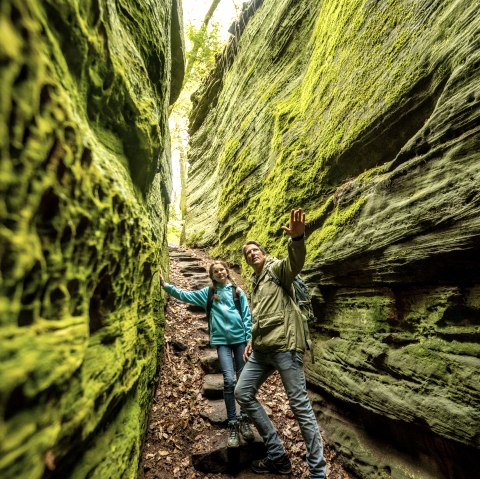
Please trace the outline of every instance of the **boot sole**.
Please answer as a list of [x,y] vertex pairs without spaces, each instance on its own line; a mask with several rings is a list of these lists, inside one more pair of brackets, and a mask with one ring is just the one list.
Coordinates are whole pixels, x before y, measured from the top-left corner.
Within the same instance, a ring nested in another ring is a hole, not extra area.
[[256,469],[253,467],[251,467],[252,472],[253,472],[256,474],[263,475],[267,474],[284,475],[291,475],[292,473],[292,469],[290,469],[287,473],[286,471],[282,471],[276,470],[277,471],[267,470],[262,470]]

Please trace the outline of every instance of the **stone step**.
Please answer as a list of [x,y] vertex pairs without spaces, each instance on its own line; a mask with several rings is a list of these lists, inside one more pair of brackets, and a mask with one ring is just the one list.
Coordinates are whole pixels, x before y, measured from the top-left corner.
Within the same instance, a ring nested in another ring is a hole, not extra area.
[[215,349],[209,349],[201,353],[200,359],[200,363],[203,370],[206,374],[217,374],[222,372],[221,369],[217,353]]
[[[202,442],[209,445],[209,449],[204,451],[200,450],[192,454],[192,464],[195,469],[206,474],[224,473],[237,474],[245,469],[245,474],[250,474],[249,470],[251,462],[256,459],[260,459],[266,456],[266,448],[255,430],[255,440],[251,443],[245,443],[242,438],[240,447],[236,448],[227,448],[228,430],[217,431],[214,436]],[[274,475],[263,475],[262,478],[274,478]],[[243,472],[238,477],[246,477]]]
[[219,399],[223,398],[223,374],[205,374],[204,378],[202,390],[202,394],[205,398],[210,399]]
[[169,249],[169,255],[170,259],[176,261],[180,263],[189,263],[189,262],[197,264],[202,261],[198,257],[194,256],[187,251],[177,250],[173,250]]
[[181,274],[187,277],[194,276],[195,274],[202,273],[206,274],[207,272],[206,268],[200,264],[191,264],[183,266],[179,267]]
[[[209,340],[207,328],[202,327],[198,329],[201,334],[202,332],[202,337],[200,337],[197,341],[197,345],[199,349],[204,350],[210,348],[210,342]],[[206,335],[203,333],[207,333]]]
[[206,275],[201,274],[203,275],[195,275],[190,278],[191,279],[190,284],[190,289],[193,290],[199,290],[208,287],[212,284],[209,277]]
[[170,259],[173,259],[177,261],[187,260],[191,260],[196,258],[193,256],[188,252],[182,250],[178,250],[172,249],[169,248],[169,255]]
[[209,338],[208,325],[206,319],[205,313],[204,311],[202,315],[195,316],[195,319],[205,322],[205,325],[200,326],[197,328],[199,332],[198,340],[199,342],[199,347],[203,347],[200,345],[205,344],[205,337],[208,342],[207,346],[204,347],[210,346],[209,342]]
[[169,251],[169,255],[171,259],[173,259],[177,261],[190,261],[195,259],[193,256],[185,252],[179,251]]
[[[200,411],[200,416],[209,421],[210,423],[221,426],[227,426],[227,416],[225,403],[223,399],[217,399],[215,400],[208,400],[207,405],[203,411]],[[236,409],[238,416],[240,413],[240,408],[237,403]]]

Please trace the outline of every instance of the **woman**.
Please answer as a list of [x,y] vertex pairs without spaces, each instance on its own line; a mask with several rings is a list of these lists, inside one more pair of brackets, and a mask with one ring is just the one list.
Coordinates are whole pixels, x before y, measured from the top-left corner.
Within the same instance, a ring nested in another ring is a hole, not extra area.
[[239,432],[246,441],[252,441],[254,436],[249,424],[247,415],[241,410],[237,418],[234,392],[235,385],[234,378],[235,369],[237,381],[245,364],[243,358],[245,347],[251,337],[251,315],[246,295],[231,279],[229,269],[226,263],[222,261],[214,261],[209,268],[209,275],[213,285],[213,290],[208,287],[194,291],[181,290],[170,284],[165,283],[163,276],[160,274],[161,285],[167,293],[179,300],[185,302],[203,307],[206,311],[210,310],[209,321],[210,344],[216,347],[218,356],[224,379],[224,398],[226,407],[229,430],[227,447],[239,447]]

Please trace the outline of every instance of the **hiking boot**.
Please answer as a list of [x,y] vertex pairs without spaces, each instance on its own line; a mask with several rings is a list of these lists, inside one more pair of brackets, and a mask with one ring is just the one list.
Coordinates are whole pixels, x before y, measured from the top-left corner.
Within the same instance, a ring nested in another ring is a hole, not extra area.
[[248,421],[244,419],[241,419],[239,423],[239,431],[241,435],[246,442],[252,442],[254,439],[254,434],[252,430]]
[[235,448],[239,447],[240,444],[238,428],[238,422],[231,422],[228,424],[229,430],[229,434],[227,443],[227,447],[230,448]]
[[261,460],[253,461],[251,465],[252,471],[257,474],[266,474],[270,473],[282,475],[289,475],[292,471],[291,462],[286,454],[278,459],[272,460],[267,457]]

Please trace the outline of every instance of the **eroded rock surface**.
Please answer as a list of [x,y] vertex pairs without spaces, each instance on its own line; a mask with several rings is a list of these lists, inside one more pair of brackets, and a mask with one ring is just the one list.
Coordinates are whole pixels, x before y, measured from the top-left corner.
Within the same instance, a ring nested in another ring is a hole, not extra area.
[[241,262],[241,243],[249,237],[261,241],[272,254],[284,255],[285,241],[278,228],[287,221],[290,207],[303,206],[308,215],[306,276],[315,294],[316,323],[313,327],[317,362],[307,366],[310,385],[315,391],[320,422],[350,468],[362,477],[471,478],[479,468],[480,428],[480,226],[479,41],[480,19],[475,2],[443,2],[394,0],[386,2],[346,0],[309,1],[269,0],[254,3],[254,11],[245,16],[242,35],[235,38],[205,85],[195,96],[196,104],[191,121],[191,146],[189,178],[187,236],[191,244],[213,247],[212,253],[234,262]]
[[167,109],[178,94],[183,74],[183,53],[180,11],[177,1],[112,2],[103,0],[69,1],[1,0],[0,13],[0,299],[0,474],[1,478],[79,478],[136,477],[142,438],[147,418],[163,329],[159,285],[152,280],[159,263],[166,261],[165,224],[170,185]]

